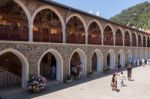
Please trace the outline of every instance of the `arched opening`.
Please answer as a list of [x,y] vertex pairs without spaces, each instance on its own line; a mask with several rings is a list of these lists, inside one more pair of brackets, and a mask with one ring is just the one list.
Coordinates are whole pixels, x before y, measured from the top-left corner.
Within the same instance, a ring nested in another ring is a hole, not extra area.
[[0,40],[4,40],[17,41],[28,41],[28,20],[26,15],[23,9],[15,2],[13,1],[15,0],[9,0],[6,2],[7,1],[2,1],[4,2],[0,4]]
[[145,57],[143,58],[148,59],[148,53],[149,55],[148,50],[145,50]]
[[138,51],[140,51],[140,59],[144,59],[145,55],[144,51],[142,49]]
[[98,61],[96,53],[94,53],[92,57],[92,70],[93,72],[97,72],[97,61]]
[[103,57],[101,51],[96,49],[92,56],[92,71],[94,72],[98,72],[102,71],[103,67]]
[[138,35],[138,47],[142,47],[142,42],[141,35]]
[[137,46],[137,42],[135,33],[133,33],[132,36],[132,46]]
[[117,29],[115,37],[116,41],[115,40],[116,46],[123,46],[123,38],[122,33],[120,29]]
[[148,36],[147,41],[147,47],[150,47],[150,38]]
[[66,26],[67,34],[67,43],[83,44],[85,44],[85,30],[84,26],[82,22],[77,16],[73,16],[72,19],[71,17],[67,23],[67,28]]
[[102,42],[101,36],[101,32],[100,28],[96,22],[92,22],[94,23],[91,23],[88,29],[88,43],[90,44],[94,44],[101,45],[101,40]]
[[5,82],[0,85],[0,86],[15,85],[16,83],[20,83],[21,80],[21,84],[22,88],[26,88],[27,86],[27,81],[29,76],[28,73],[29,73],[28,68],[29,65],[27,60],[24,55],[17,51],[18,50],[10,49],[7,49],[0,51],[0,58],[1,56],[0,60],[4,60],[2,61],[0,61],[0,72],[1,70],[0,74],[1,78],[0,76],[0,82]]
[[114,43],[113,32],[110,26],[106,26],[104,30],[104,40],[103,38],[104,45],[113,45]]
[[140,57],[139,58],[140,52],[136,49],[134,52],[134,59],[139,59]]
[[62,43],[63,41],[62,25],[61,22],[59,18],[52,10],[48,9],[43,9],[45,10],[40,11],[35,17],[33,24],[34,24],[33,31],[33,40],[37,42],[47,42]]
[[114,69],[115,65],[115,55],[113,51],[114,50],[109,50],[107,54],[107,66],[113,69]]
[[125,66],[125,54],[123,50],[120,50],[118,54],[118,64],[122,65],[120,66],[123,67]]
[[143,47],[146,47],[146,39],[144,35],[143,38]]
[[131,45],[130,42],[131,38],[130,40],[130,35],[128,31],[125,32],[124,41],[124,45],[126,46],[130,46]]
[[21,87],[21,83],[22,69],[22,64],[19,58],[15,55],[12,53],[8,52],[3,54],[0,56],[0,85],[1,87],[11,85],[20,85]]
[[57,75],[56,71],[56,67],[57,69],[56,64],[56,60],[55,56],[50,53],[47,53],[42,59],[40,66],[40,73],[41,75],[49,80],[56,80],[56,73]]
[[58,54],[57,52],[53,50],[48,50],[50,51],[45,52],[41,57],[39,61],[40,69],[39,67],[40,75],[41,75],[47,79],[47,80],[52,81],[56,80],[58,81],[62,81],[63,77],[62,79],[63,75],[62,73],[63,71],[62,66],[63,62],[62,64],[62,59]]
[[70,75],[75,77],[75,76],[80,78],[81,77],[85,76],[86,74],[86,62],[85,55],[83,54],[84,53],[79,50],[77,50],[71,55],[70,60]]

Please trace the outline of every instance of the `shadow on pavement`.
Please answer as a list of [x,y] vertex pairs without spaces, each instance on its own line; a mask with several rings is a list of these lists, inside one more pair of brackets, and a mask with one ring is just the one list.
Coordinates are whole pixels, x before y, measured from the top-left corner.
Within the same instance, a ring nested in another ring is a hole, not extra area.
[[[94,77],[85,77],[74,81],[70,84],[68,84],[60,82],[54,81],[56,82],[48,83],[48,84],[46,88],[46,89],[39,93],[30,93],[19,87],[9,87],[0,89],[0,97],[3,99],[29,99],[37,97],[48,94],[58,91],[71,87],[87,82],[98,79],[104,77],[111,75],[115,72],[113,71],[109,73],[102,73],[94,75]],[[120,71],[126,71],[126,68],[124,68]],[[134,81],[134,79],[131,80]],[[135,68],[137,68],[136,66]]]

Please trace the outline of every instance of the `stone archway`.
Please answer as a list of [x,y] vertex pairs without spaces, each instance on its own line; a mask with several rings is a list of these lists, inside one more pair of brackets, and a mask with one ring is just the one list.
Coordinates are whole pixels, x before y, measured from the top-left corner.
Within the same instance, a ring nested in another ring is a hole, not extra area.
[[[44,74],[48,76],[49,74],[50,76],[50,78],[45,77],[48,79],[52,80],[51,77],[52,79],[52,74],[51,74],[54,69],[52,68],[55,67],[55,77],[57,77],[53,80],[62,81],[63,81],[63,59],[61,55],[60,56],[59,52],[53,49],[50,49],[48,50],[42,54],[38,62],[38,74],[41,75],[39,74],[43,72],[39,70],[41,70],[41,66],[43,66],[42,63],[44,58],[47,58],[47,62],[45,62],[45,64],[49,65],[44,67],[47,68],[48,68],[52,71],[45,71],[46,73]],[[50,64],[48,63],[51,62]]]
[[118,54],[118,64],[120,64],[123,68],[125,65],[125,52],[122,50],[120,50]]
[[139,54],[138,49],[135,49],[134,52],[134,59],[139,59]]
[[140,59],[144,59],[145,54],[143,50],[144,49],[141,49],[139,50],[140,54],[139,52],[140,56],[139,54],[140,58]]
[[124,46],[130,46],[131,44],[131,40],[132,36],[130,31],[126,31],[124,37]]
[[148,55],[149,55],[147,48],[145,51],[145,57],[143,58],[148,59]]
[[[131,62],[133,59],[133,54],[131,49],[130,48],[127,52],[127,62]],[[135,57],[134,58],[135,60]]]
[[115,68],[115,64],[116,63],[115,59],[116,61],[115,57],[116,59],[115,55],[114,50],[110,49],[107,53],[106,59],[107,61],[107,66],[108,66],[113,69]]
[[23,3],[21,2],[23,1],[17,0],[9,0],[9,1],[1,5],[0,6],[0,14],[1,12],[0,21],[0,40],[4,40],[8,41],[6,40],[17,41],[28,41],[29,39],[29,24],[31,17],[27,9]]
[[118,46],[123,46],[123,33],[121,29],[119,27],[116,31],[115,36],[115,45]]
[[95,20],[92,20],[88,25],[88,31],[87,29],[88,33],[88,44],[93,44],[102,45],[102,31],[100,23]]
[[[9,56],[15,57],[19,60],[16,62],[21,62],[18,64],[22,64],[20,65],[21,67],[20,66],[21,70],[18,71],[19,70],[17,70],[19,74],[20,74],[21,80],[21,84],[22,88],[26,88],[27,87],[27,83],[29,75],[29,64],[27,60],[23,54],[18,51],[14,49],[7,49],[5,50],[0,51],[0,56],[3,56],[4,55],[3,59],[5,60],[3,61],[8,61],[6,58],[7,56],[10,60],[10,57]],[[12,75],[16,77],[17,75],[14,74],[6,70],[2,70],[8,73],[6,74]],[[15,61],[12,61],[12,59],[9,61],[13,62]],[[6,65],[8,64],[7,62]],[[15,73],[14,70],[13,72]],[[7,53],[8,55],[6,55]]]
[[82,77],[87,75],[87,59],[85,54],[81,49],[77,49],[74,51],[73,52],[70,57],[69,62],[69,74],[72,75],[72,67],[76,67],[78,64],[80,67],[81,75]]
[[106,45],[114,45],[115,40],[113,39],[115,39],[113,27],[112,26],[108,24],[108,25],[105,26],[103,33],[103,44]]
[[[32,16],[31,23],[31,27],[33,27],[33,25],[36,15],[43,10],[47,10],[45,9],[50,10],[56,14],[60,21],[62,26],[62,31],[61,29],[63,36],[63,42],[67,41],[66,40],[66,36],[65,32],[66,32],[65,28],[65,24],[64,20],[62,16],[59,12],[58,10],[53,7],[49,5],[44,5],[46,6],[42,6],[37,9]],[[31,31],[32,34],[30,34],[32,39],[33,39],[33,31],[32,33]]]
[[66,29],[67,32],[66,37],[66,42],[68,43],[81,44],[85,44],[86,42],[86,35],[87,35],[86,31],[85,24],[81,16],[77,15],[72,15],[74,16],[70,16],[67,20]]
[[[91,61],[92,59],[91,67],[91,71],[98,72],[103,71],[103,55],[99,49],[96,49],[92,55]],[[94,67],[94,68],[93,69],[93,67]]]

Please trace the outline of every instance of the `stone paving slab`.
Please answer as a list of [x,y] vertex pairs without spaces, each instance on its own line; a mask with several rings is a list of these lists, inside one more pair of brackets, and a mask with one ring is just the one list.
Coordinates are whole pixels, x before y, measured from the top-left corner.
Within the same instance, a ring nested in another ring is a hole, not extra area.
[[[118,84],[120,91],[120,92],[116,93],[118,92],[111,91],[111,89],[110,84],[112,75],[101,78],[88,82],[71,87],[66,89],[57,91],[49,94],[33,98],[34,99],[70,99],[150,99],[150,67],[148,66],[144,67],[138,67],[133,69],[133,77],[134,81],[128,81],[126,82],[127,86],[124,87],[120,87],[120,84],[118,80]],[[126,74],[126,70],[124,73]]]
[[[104,77],[99,77],[95,79],[87,78],[74,82],[75,83],[71,85],[63,84],[64,83],[56,85],[53,88],[52,86],[50,91],[45,91],[44,93],[40,94],[30,94],[25,92],[21,92],[21,93],[16,95],[16,97],[12,95],[12,97],[6,99],[30,99],[28,98],[37,99],[150,99],[150,66],[146,66],[144,67],[138,67],[133,69],[133,77],[134,81],[127,81],[126,84],[128,86],[120,87],[119,78],[118,79],[118,86],[120,90],[120,92],[118,92],[112,91],[110,86],[111,80],[112,75],[102,76]],[[124,72],[126,76],[126,71],[124,71]],[[85,80],[85,83],[81,83],[84,81]],[[63,88],[60,88],[61,87]]]

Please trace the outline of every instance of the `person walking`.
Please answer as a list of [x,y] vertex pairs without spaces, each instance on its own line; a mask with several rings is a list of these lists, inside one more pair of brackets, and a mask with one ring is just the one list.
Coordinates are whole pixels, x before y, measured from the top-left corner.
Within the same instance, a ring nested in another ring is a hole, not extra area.
[[112,89],[112,91],[116,91],[119,92],[120,91],[117,87],[117,77],[115,72],[112,77],[111,85]]
[[121,72],[120,77],[120,82],[121,86],[125,86],[125,81],[126,79],[123,73],[124,72]]
[[132,68],[130,64],[129,64],[127,68],[127,74],[128,80],[131,80],[132,72]]
[[80,65],[77,65],[77,77],[80,78],[80,71],[81,73],[80,69]]

